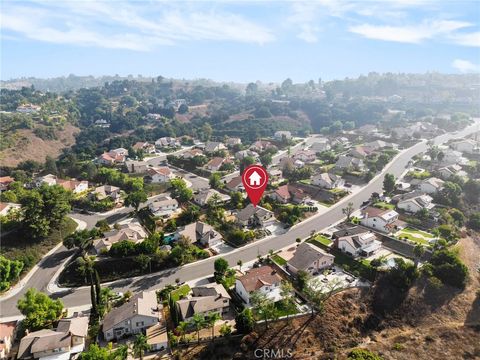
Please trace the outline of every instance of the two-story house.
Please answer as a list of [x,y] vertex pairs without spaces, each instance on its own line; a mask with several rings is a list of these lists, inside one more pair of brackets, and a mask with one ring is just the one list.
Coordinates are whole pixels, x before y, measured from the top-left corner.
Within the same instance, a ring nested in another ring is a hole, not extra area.
[[334,234],[334,244],[336,248],[353,257],[363,256],[367,257],[372,255],[378,251],[381,247],[381,242],[377,240],[375,233],[364,228],[357,226],[352,228],[341,230]]
[[275,220],[273,212],[266,209],[260,206],[253,206],[253,204],[249,204],[243,209],[239,211],[236,215],[236,223],[244,227],[260,227],[264,228],[269,226],[273,224]]
[[374,207],[370,206],[362,210],[363,217],[361,220],[361,224],[365,226],[381,232],[387,233],[391,232],[397,228],[399,224],[397,223],[399,214],[394,210],[385,209],[381,209]]
[[244,275],[236,279],[235,286],[235,291],[246,304],[250,306],[250,299],[252,294],[257,291],[265,294],[274,301],[280,300],[281,298],[280,292],[281,278],[275,270],[267,265],[258,268],[254,268],[250,270]]
[[200,244],[205,247],[212,247],[221,243],[222,242],[222,238],[221,234],[216,231],[212,226],[203,222],[197,221],[197,222],[186,225],[177,229],[175,236],[178,239],[182,237],[186,238],[192,243],[198,242]]
[[114,339],[121,339],[122,337],[140,333],[152,326],[158,324],[161,313],[162,306],[158,304],[155,291],[149,292],[145,291],[135,295],[125,303],[118,307],[113,309],[105,315],[103,322],[102,329],[106,341],[110,341]]
[[296,274],[301,270],[306,272],[310,274],[318,273],[319,271],[323,270],[332,266],[334,261],[334,255],[327,253],[323,250],[316,246],[310,243],[303,242],[296,248],[294,256],[287,262],[287,268],[291,273]]
[[176,301],[176,305],[181,321],[188,321],[192,319],[195,314],[199,314],[205,316],[211,313],[216,313],[221,316],[229,311],[231,297],[222,285],[214,283],[192,288],[190,295],[183,299]]

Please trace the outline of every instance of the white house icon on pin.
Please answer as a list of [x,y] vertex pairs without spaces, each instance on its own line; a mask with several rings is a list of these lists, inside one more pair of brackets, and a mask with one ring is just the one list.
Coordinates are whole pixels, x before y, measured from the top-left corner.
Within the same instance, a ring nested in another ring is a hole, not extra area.
[[255,170],[249,177],[249,184],[252,186],[260,186],[260,183],[261,177]]

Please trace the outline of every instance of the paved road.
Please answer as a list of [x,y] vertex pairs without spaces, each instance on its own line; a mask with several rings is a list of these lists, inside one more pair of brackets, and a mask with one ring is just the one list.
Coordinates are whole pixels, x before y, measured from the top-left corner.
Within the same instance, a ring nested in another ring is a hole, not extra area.
[[[368,199],[372,192],[378,192],[382,190],[384,174],[388,172],[398,177],[403,173],[410,159],[417,154],[427,150],[426,142],[422,142],[403,152],[366,186],[359,192],[344,199],[326,212],[313,217],[293,227],[289,231],[282,235],[258,241],[223,256],[234,267],[240,258],[244,263],[255,259],[258,254],[265,255],[271,249],[276,250],[294,243],[296,238],[307,238],[312,231],[319,231],[340,220],[344,217],[341,210],[347,202],[353,202],[355,208],[359,208],[362,202]],[[134,292],[159,289],[168,284],[173,284],[177,278],[181,281],[187,281],[213,274],[213,265],[215,258],[210,258],[187,265],[153,274],[115,281],[108,285],[115,291],[120,291],[124,292],[128,290]],[[67,308],[89,304],[90,300],[90,291],[88,287],[84,287],[50,295],[54,298],[61,298]],[[27,287],[35,287],[41,290],[46,290],[46,285],[57,267],[54,264],[60,264],[62,259],[68,257],[67,253],[58,254],[54,253],[52,258],[44,263],[52,264],[51,270],[40,271],[33,276]],[[16,308],[16,302],[23,292],[0,303],[1,317],[13,316],[20,314]],[[434,140],[435,144],[440,144],[452,138],[460,138],[478,130],[478,120],[476,124],[456,134],[446,134],[438,137]]]

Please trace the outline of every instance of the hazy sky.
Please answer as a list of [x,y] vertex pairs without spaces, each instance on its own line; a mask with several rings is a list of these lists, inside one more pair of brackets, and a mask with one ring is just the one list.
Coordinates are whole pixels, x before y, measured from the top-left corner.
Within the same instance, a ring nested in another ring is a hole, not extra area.
[[333,1],[325,0],[302,2],[274,1],[200,1],[194,2],[172,1],[31,1],[27,2],[1,0],[1,79],[26,76],[49,77],[71,74],[82,75],[138,74],[182,78],[206,78],[246,82],[258,80],[267,81],[280,81],[288,77],[298,82],[321,78],[327,79],[351,77],[370,72],[417,72],[436,71],[448,73],[475,72],[480,71],[480,1],[423,1],[413,0],[391,1]]

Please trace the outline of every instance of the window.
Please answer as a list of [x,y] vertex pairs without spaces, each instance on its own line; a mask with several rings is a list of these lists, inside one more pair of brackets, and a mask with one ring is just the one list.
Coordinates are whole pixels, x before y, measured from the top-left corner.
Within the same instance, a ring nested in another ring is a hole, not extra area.
[[141,322],[136,322],[136,327],[143,327],[144,326],[144,322],[143,321]]

